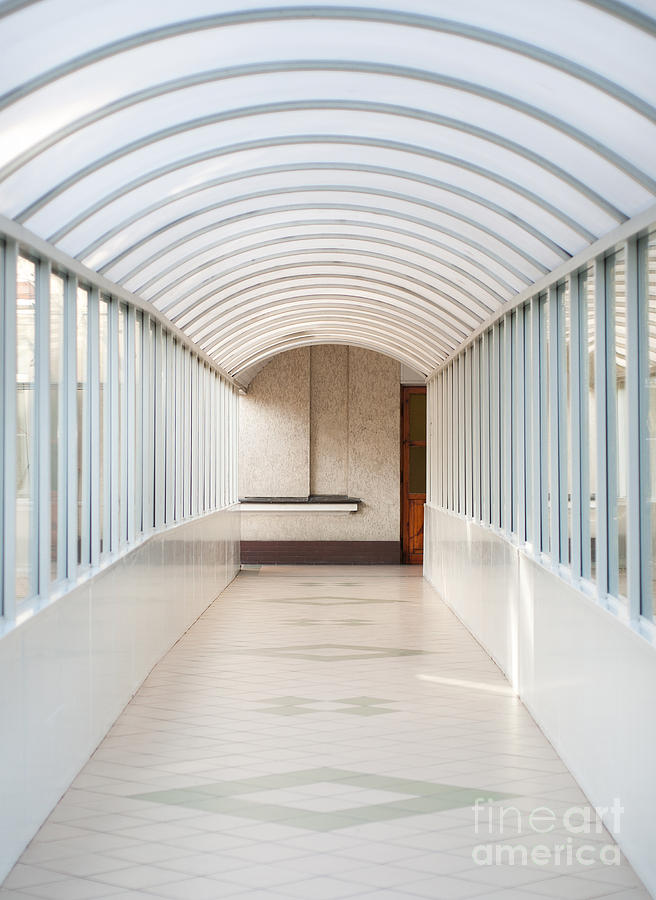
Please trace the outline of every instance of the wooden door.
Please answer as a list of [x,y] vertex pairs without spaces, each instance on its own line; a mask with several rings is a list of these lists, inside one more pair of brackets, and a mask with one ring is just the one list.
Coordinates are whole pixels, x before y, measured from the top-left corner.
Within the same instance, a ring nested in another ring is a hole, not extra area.
[[426,388],[422,386],[403,386],[401,390],[401,533],[403,562],[410,564],[423,564],[423,542],[424,506],[426,499]]

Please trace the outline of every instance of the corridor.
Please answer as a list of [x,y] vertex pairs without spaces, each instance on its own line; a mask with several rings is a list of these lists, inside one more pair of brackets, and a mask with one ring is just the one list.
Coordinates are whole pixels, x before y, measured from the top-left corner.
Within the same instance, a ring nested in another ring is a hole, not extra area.
[[[415,567],[281,567],[250,568],[239,575],[157,665],[26,850],[0,890],[0,900],[168,899],[179,900],[377,898],[381,900],[483,898],[566,898],[576,900],[610,896],[630,900],[649,897],[626,862],[607,864],[617,851],[605,829],[583,829],[585,797],[502,674]],[[500,844],[518,848],[515,864],[477,865]],[[529,857],[537,844],[546,846],[539,863]],[[579,848],[586,847],[583,865],[575,859]],[[528,816],[539,808],[541,827]],[[550,815],[553,823],[548,834],[543,821]]]

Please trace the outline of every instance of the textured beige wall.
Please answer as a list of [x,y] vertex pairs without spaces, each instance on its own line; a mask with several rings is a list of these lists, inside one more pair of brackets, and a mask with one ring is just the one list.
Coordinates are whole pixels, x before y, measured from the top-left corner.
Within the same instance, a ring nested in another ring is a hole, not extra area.
[[278,355],[253,379],[248,394],[240,396],[240,423],[239,496],[307,496],[309,492],[309,453],[310,431],[309,418],[310,348],[302,348]]
[[312,348],[310,371],[310,492],[314,494],[348,494],[348,397],[349,347],[337,345],[321,345]]
[[399,364],[385,356],[359,348],[349,348],[349,494],[363,499],[363,509],[358,515],[360,530],[368,534],[370,540],[398,540],[400,528],[400,409]]
[[[242,540],[398,540],[400,527],[399,492],[399,364],[386,357],[364,349],[325,345],[306,350],[291,351],[274,358],[252,381],[248,395],[240,397],[240,496],[294,496],[312,493],[344,493],[363,499],[359,512],[347,515],[267,513],[242,513]],[[296,418],[293,428],[283,420],[288,412]],[[292,468],[300,467],[294,479]]]

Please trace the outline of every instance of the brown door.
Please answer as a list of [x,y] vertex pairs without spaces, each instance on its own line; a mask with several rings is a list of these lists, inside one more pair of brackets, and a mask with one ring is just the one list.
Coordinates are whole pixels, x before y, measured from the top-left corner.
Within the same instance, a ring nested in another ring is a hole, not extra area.
[[410,564],[423,564],[423,541],[424,507],[426,499],[426,388],[413,386],[401,388],[401,521],[403,562]]

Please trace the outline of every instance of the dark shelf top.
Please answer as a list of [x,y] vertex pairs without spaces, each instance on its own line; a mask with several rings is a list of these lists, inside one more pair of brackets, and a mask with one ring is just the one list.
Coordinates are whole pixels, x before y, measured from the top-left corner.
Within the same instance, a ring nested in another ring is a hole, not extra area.
[[362,501],[358,498],[352,498],[345,495],[330,495],[323,494],[298,497],[246,497],[240,498],[240,503],[279,504],[283,503],[306,504],[312,504],[359,503]]

